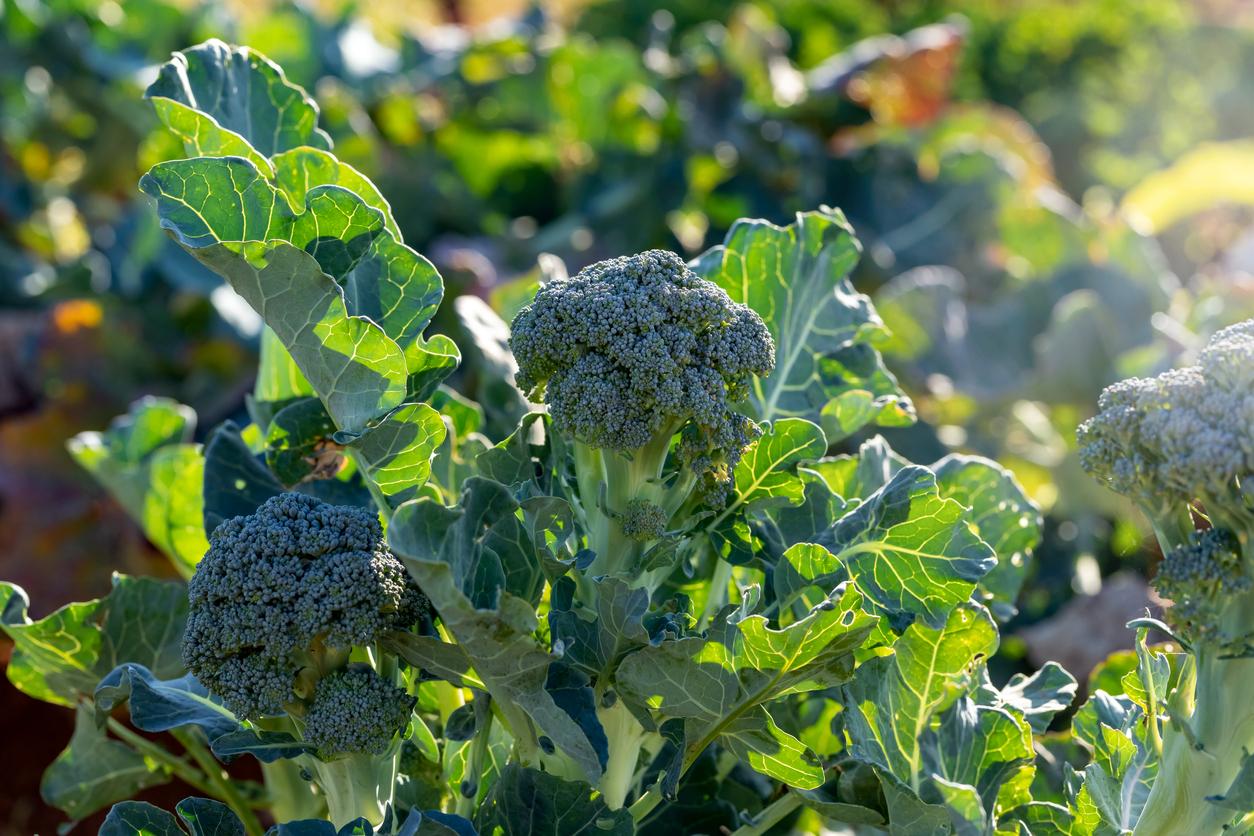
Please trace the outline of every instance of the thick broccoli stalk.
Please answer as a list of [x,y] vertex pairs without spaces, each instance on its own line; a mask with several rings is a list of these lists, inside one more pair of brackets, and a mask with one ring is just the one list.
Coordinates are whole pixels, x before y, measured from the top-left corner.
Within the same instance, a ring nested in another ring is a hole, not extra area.
[[774,366],[774,343],[760,317],[748,307],[734,302],[721,289],[691,272],[677,255],[662,250],[592,264],[572,278],[547,283],[513,321],[511,345],[519,363],[518,385],[533,398],[543,397],[556,429],[572,440],[580,503],[590,548],[596,553],[591,574],[621,574],[645,585],[649,578],[636,571],[638,558],[675,522],[677,513],[699,501],[717,505],[726,500],[735,463],[758,432],[754,423],[731,407],[746,398],[751,377],[768,375]]
[[[1254,749],[1254,629],[1254,333],[1254,320],[1219,331],[1202,352],[1197,365],[1150,378],[1126,380],[1103,392],[1099,414],[1079,428],[1082,464],[1093,476],[1136,502],[1150,519],[1165,555],[1154,585],[1172,603],[1166,617],[1190,650],[1181,682],[1167,705],[1175,721],[1165,729],[1160,770],[1134,833],[1138,836],[1188,833],[1203,836],[1221,833],[1233,814],[1205,799],[1226,793],[1247,750]],[[1204,519],[1210,527],[1197,532],[1194,519]]]
[[317,751],[317,757],[305,756],[338,827],[362,815],[379,824],[391,799],[400,735],[408,724],[415,700],[404,690],[398,662],[375,644],[387,631],[414,626],[427,604],[398,559],[388,550],[377,516],[367,509],[329,505],[306,495],[287,493],[269,499],[252,514],[223,522],[211,535],[210,547],[189,583],[189,615],[183,643],[184,660],[189,670],[236,715],[269,729],[292,730]]

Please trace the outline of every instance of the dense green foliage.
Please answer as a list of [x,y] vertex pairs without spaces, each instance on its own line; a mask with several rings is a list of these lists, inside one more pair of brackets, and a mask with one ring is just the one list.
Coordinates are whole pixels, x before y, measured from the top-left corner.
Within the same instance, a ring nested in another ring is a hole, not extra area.
[[[90,293],[98,305],[56,307],[56,323],[142,321],[151,346],[215,338],[235,354],[173,353],[162,371],[183,399],[141,398],[106,430],[76,435],[70,452],[138,524],[186,584],[117,575],[110,595],[32,619],[20,587],[0,586],[1,625],[15,644],[8,679],[25,694],[76,711],[74,739],[46,772],[42,796],[77,821],[113,807],[101,832],[484,833],[782,833],[840,826],[861,834],[1240,833],[1251,827],[1247,718],[1251,336],[1248,299],[1220,272],[1176,278],[1198,240],[1149,239],[1097,189],[1074,205],[1061,189],[1123,188],[1200,136],[1240,135],[1239,108],[1222,131],[1195,117],[1170,136],[1142,129],[1146,119],[1209,108],[1174,90],[1166,107],[1103,82],[1163,70],[1157,47],[1185,54],[1185,10],[1173,3],[1093,4],[1064,15],[1052,4],[969,4],[968,19],[906,30],[939,19],[941,8],[745,2],[718,24],[682,4],[595,4],[560,24],[539,13],[457,40],[406,38],[385,48],[347,16],[331,26],[304,6],[270,8],[282,39],[241,17],[239,39],[278,47],[290,76],[256,51],[209,39],[146,77],[155,131],[134,108],[134,80],[102,55],[126,55],[134,68],[223,25],[155,2],[143,28],[127,4],[105,41],[92,5],[4,4],[2,65],[25,66],[23,84],[0,86],[6,159],[0,260],[17,265],[5,295],[26,306]],[[1053,610],[1093,569],[1135,551],[1137,516],[1078,472],[1083,468],[1143,509],[1162,545],[1155,586],[1172,604],[1082,686],[1058,664],[1029,664],[1015,629]],[[133,137],[124,155],[88,146],[92,175],[36,173],[77,108]],[[175,778],[196,791],[172,812],[126,798]],[[48,46],[91,30],[95,48],[69,70],[53,65]],[[1047,139],[1082,149],[1055,168],[1029,125],[984,98],[1020,108]],[[1062,72],[1083,94],[1062,114],[1048,86]],[[1240,61],[1216,61],[1205,77],[1217,92]],[[1204,36],[1242,55],[1239,36]],[[851,41],[892,27],[905,36]]]

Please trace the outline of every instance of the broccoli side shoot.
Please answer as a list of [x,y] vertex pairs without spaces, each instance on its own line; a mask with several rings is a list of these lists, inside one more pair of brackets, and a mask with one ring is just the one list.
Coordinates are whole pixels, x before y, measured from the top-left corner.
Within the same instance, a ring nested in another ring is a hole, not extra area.
[[1168,552],[1159,567],[1155,585],[1160,594],[1173,602],[1167,610],[1167,619],[1180,634],[1194,643],[1207,642],[1240,654],[1249,644],[1248,635],[1225,635],[1225,619],[1216,617],[1251,589],[1251,578],[1246,574],[1238,541],[1230,532],[1220,529],[1211,529],[1191,535],[1190,542]]
[[316,747],[320,756],[329,759],[344,754],[363,753],[382,756],[388,749],[394,737],[409,721],[416,699],[366,666],[352,666],[322,679],[317,685],[310,705],[304,717],[304,739]]
[[[733,302],[721,288],[693,274],[676,254],[657,250],[593,264],[571,278],[547,283],[513,321],[511,345],[519,363],[518,385],[534,399],[543,398],[557,430],[575,441],[575,458],[584,512],[596,517],[599,506],[607,519],[637,519],[626,507],[632,500],[646,500],[672,516],[699,485],[699,498],[716,505],[725,498],[734,466],[757,432],[754,423],[731,406],[747,397],[751,377],[768,375],[774,367],[774,343],[761,318],[747,306]],[[614,536],[597,537],[595,529],[606,521],[589,519],[590,540],[603,569],[630,571],[621,558],[602,555],[602,550],[615,548]],[[681,438],[673,453],[677,468],[662,476],[676,434]]]
[[421,616],[426,600],[386,544],[376,515],[367,509],[330,505],[303,494],[285,493],[265,501],[254,514],[224,521],[211,535],[210,547],[189,583],[189,616],[183,644],[184,661],[190,671],[238,716],[251,719],[279,715],[311,697],[316,679],[346,663],[353,646],[368,646],[386,631],[412,626]]
[[667,519],[664,509],[647,500],[636,499],[628,502],[619,520],[620,524],[625,535],[632,540],[647,541],[660,539],[664,535]]

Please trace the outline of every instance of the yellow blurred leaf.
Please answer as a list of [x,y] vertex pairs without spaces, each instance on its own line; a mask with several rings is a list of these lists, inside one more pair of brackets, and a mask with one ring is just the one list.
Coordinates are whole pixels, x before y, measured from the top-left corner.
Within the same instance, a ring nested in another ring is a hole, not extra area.
[[1154,234],[1192,215],[1225,203],[1254,205],[1254,141],[1235,141],[1219,143],[1206,143],[1187,153],[1172,165],[1147,177],[1125,196],[1121,207],[1130,224],[1143,233]]

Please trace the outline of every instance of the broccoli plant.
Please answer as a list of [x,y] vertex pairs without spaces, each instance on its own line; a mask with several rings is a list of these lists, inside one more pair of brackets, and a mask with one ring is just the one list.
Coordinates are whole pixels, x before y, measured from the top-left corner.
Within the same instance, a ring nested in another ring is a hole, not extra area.
[[[823,206],[783,226],[747,219],[692,263],[660,250],[598,262],[568,277],[555,267],[507,323],[485,304],[459,305],[464,345],[425,332],[444,294],[436,268],[405,244],[379,188],[332,154],[313,102],[256,52],[212,41],[174,56],[148,91],[163,125],[182,142],[186,158],[160,162],[140,181],[166,232],[253,308],[262,322],[257,383],[239,415],[195,441],[190,411],[165,401],[144,400],[106,432],[79,437],[72,449],[174,560],[187,585],[121,579],[111,596],[33,621],[17,588],[3,587],[3,624],[16,646],[8,676],[29,694],[78,708],[76,738],[48,772],[59,804],[76,819],[113,804],[107,832],[228,832],[397,833],[762,833],[791,825],[814,832],[828,823],[909,833],[1046,833],[1070,808],[1033,799],[1037,734],[1070,702],[1077,683],[1056,665],[996,686],[987,667],[1040,535],[1040,515],[1010,472],[980,457],[954,454],[924,466],[898,455],[874,429],[912,424],[916,415],[876,351],[888,335],[872,304],[848,281],[861,247],[840,211]],[[176,776],[203,793],[168,812],[123,798]],[[1190,557],[1175,574],[1179,583],[1226,583]],[[455,373],[461,352],[488,354],[471,386]],[[263,783],[242,779],[237,758],[260,760]],[[1190,544],[1196,552],[1232,546],[1217,536]]]
[[[1250,398],[1254,387],[1254,320],[1219,331],[1200,353],[1197,364],[1151,378],[1123,380],[1102,393],[1099,413],[1079,428],[1082,464],[1094,477],[1135,502],[1150,521],[1164,555],[1154,585],[1172,604],[1167,610],[1168,629],[1183,650],[1173,666],[1164,655],[1144,652],[1141,677],[1146,695],[1144,749],[1157,774],[1148,795],[1125,807],[1112,824],[1136,834],[1209,834],[1247,832],[1254,823],[1249,807],[1251,770],[1246,760],[1254,745],[1254,707],[1249,698],[1254,677],[1254,503],[1250,491],[1254,470],[1254,424]],[[1093,796],[1120,777],[1103,773],[1091,778]]]

